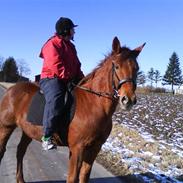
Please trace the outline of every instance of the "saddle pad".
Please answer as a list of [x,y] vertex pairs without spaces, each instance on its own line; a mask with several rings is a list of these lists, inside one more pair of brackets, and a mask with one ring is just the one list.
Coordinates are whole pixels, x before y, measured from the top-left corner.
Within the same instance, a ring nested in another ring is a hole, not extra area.
[[[35,125],[43,125],[42,123],[44,110],[45,102],[46,102],[45,99],[44,94],[39,91],[38,90],[32,98],[32,102],[31,100],[30,106],[28,110],[27,117],[27,121],[30,122]],[[62,121],[62,126],[67,126],[72,119],[74,115],[75,111],[75,98],[73,93],[68,91],[67,91],[65,99],[65,104],[64,111],[62,116],[60,116]]]
[[30,104],[30,105],[27,116],[27,121],[31,122],[33,124],[38,125],[42,125],[43,116],[45,103],[46,102],[45,99],[44,95],[39,91],[37,91],[35,95],[34,95]]

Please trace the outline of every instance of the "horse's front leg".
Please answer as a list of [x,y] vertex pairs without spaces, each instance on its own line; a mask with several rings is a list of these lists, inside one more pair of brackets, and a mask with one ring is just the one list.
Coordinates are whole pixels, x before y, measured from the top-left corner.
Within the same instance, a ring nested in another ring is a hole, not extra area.
[[88,183],[89,181],[91,171],[93,164],[94,163],[83,161],[82,166],[80,172],[79,179],[79,183]]
[[79,182],[79,174],[82,163],[83,155],[83,149],[82,145],[75,145],[74,147],[70,147],[70,151],[69,168],[67,180],[67,183],[75,183]]
[[101,145],[97,144],[96,146],[92,146],[92,147],[86,149],[83,154],[83,160],[80,172],[79,179],[79,183],[88,183],[89,181],[90,175],[94,161],[95,161],[97,155],[101,148]]
[[25,154],[26,150],[28,146],[32,140],[30,137],[29,137],[23,132],[20,142],[17,149],[17,168],[16,177],[17,183],[25,183],[23,176],[23,158]]

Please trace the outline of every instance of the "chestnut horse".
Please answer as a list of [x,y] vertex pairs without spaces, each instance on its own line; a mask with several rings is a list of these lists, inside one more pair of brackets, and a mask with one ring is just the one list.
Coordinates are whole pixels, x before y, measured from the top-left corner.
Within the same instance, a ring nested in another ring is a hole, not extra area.
[[[120,43],[117,37],[114,37],[112,45],[112,52],[88,75],[75,87],[76,107],[75,114],[66,131],[67,133],[67,143],[70,152],[69,161],[69,168],[68,172],[67,183],[88,183],[90,174],[93,163],[102,145],[106,140],[111,132],[112,124],[112,116],[118,104],[125,110],[129,110],[136,102],[136,97],[135,93],[136,87],[136,81],[137,73],[139,68],[136,59],[145,44],[132,50],[126,47],[121,47]],[[18,83],[8,89],[2,99],[0,106],[0,160],[2,159],[5,152],[8,139],[16,127],[22,128],[22,136],[19,144],[17,148],[17,166],[16,179],[17,183],[25,183],[23,175],[23,160],[26,150],[32,139],[40,141],[43,134],[43,131],[41,126],[34,125],[27,121],[26,118],[31,99],[35,93],[40,88],[36,84],[24,82],[26,83]],[[59,134],[54,135],[57,145],[64,145],[60,143]]]

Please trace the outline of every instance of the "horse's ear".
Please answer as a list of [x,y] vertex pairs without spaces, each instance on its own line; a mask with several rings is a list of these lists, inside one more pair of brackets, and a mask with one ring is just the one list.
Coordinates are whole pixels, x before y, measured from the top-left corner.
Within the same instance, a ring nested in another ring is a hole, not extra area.
[[142,50],[146,43],[144,43],[144,44],[138,47],[133,50],[134,55],[137,57]]
[[144,43],[144,44],[134,49],[136,51],[137,51],[141,52],[146,43]]
[[112,47],[112,52],[117,54],[120,53],[121,47],[120,42],[117,37],[114,37]]

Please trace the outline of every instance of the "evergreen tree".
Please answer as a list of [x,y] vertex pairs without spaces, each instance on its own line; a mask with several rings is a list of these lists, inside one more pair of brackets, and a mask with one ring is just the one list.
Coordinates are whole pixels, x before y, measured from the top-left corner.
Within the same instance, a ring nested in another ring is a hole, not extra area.
[[179,85],[183,83],[182,73],[180,67],[179,59],[177,54],[174,51],[173,53],[170,59],[169,58],[169,63],[166,71],[164,76],[163,77],[163,83],[161,84],[166,85],[171,85],[172,93],[174,90],[174,85]]
[[6,59],[3,65],[2,72],[3,70],[4,81],[7,82],[16,82],[18,79],[18,70],[15,59],[12,57],[8,57],[10,58]]
[[4,81],[2,69],[4,58],[0,56],[0,81]]
[[146,81],[146,79],[145,75],[143,71],[138,71],[137,76],[137,84],[140,85],[144,85]]
[[0,71],[2,71],[2,69],[4,58],[0,56]]

